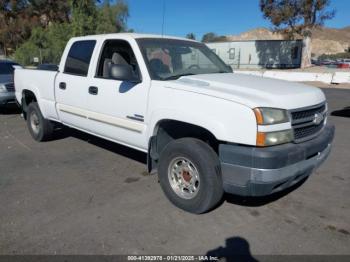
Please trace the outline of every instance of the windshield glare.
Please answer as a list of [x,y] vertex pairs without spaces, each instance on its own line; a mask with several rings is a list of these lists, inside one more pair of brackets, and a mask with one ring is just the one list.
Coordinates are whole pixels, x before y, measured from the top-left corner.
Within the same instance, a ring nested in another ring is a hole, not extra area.
[[214,53],[205,45],[197,42],[183,40],[165,39],[159,39],[145,38],[143,39],[137,39],[137,41],[143,54],[145,60],[152,79],[159,80],[163,80],[176,79],[182,76],[190,75],[217,73],[231,73],[232,69],[228,66]]

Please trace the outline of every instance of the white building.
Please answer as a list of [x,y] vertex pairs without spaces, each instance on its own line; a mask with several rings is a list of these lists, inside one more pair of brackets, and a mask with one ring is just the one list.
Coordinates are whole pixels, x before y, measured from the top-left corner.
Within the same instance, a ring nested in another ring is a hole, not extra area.
[[235,68],[296,68],[300,67],[302,50],[302,40],[241,40],[243,41],[224,42],[208,43],[207,46],[213,51],[227,64]]

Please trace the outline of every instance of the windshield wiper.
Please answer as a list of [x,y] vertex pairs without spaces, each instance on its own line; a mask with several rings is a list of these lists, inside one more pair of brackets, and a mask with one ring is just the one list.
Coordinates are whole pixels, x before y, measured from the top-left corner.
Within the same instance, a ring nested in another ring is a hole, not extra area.
[[[167,77],[161,78],[161,80],[174,80],[178,79],[183,76],[195,75],[197,74],[191,73],[182,73],[184,74],[172,75],[171,75]],[[228,73],[227,71],[221,70],[222,71],[214,72],[212,73]]]
[[196,75],[193,73],[183,73],[185,74],[173,75],[166,77],[162,78],[162,80],[174,80],[178,79],[183,76]]

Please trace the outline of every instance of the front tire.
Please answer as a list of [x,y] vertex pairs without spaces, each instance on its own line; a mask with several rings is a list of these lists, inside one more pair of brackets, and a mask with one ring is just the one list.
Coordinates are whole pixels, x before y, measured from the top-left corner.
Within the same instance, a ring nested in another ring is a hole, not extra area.
[[168,144],[163,151],[160,156],[158,172],[160,184],[167,198],[176,206],[191,213],[199,214],[208,212],[218,204],[222,198],[223,194],[223,189],[220,168],[220,164],[217,155],[211,147],[202,141],[194,138],[182,138],[173,141]]
[[27,111],[27,125],[30,133],[34,140],[41,142],[42,141],[46,141],[51,139],[53,134],[53,124],[48,120],[44,118],[37,103],[35,102],[29,104]]

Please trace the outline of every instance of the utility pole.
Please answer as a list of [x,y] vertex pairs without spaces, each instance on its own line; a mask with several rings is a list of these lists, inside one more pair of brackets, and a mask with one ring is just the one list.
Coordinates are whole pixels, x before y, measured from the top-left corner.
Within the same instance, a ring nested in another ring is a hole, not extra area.
[[238,59],[238,70],[240,68],[240,64],[241,54],[241,48],[239,48]]
[[165,0],[163,0],[163,5],[162,16],[163,14],[162,21],[162,27],[161,32],[163,38],[164,35],[164,31],[165,17]]

